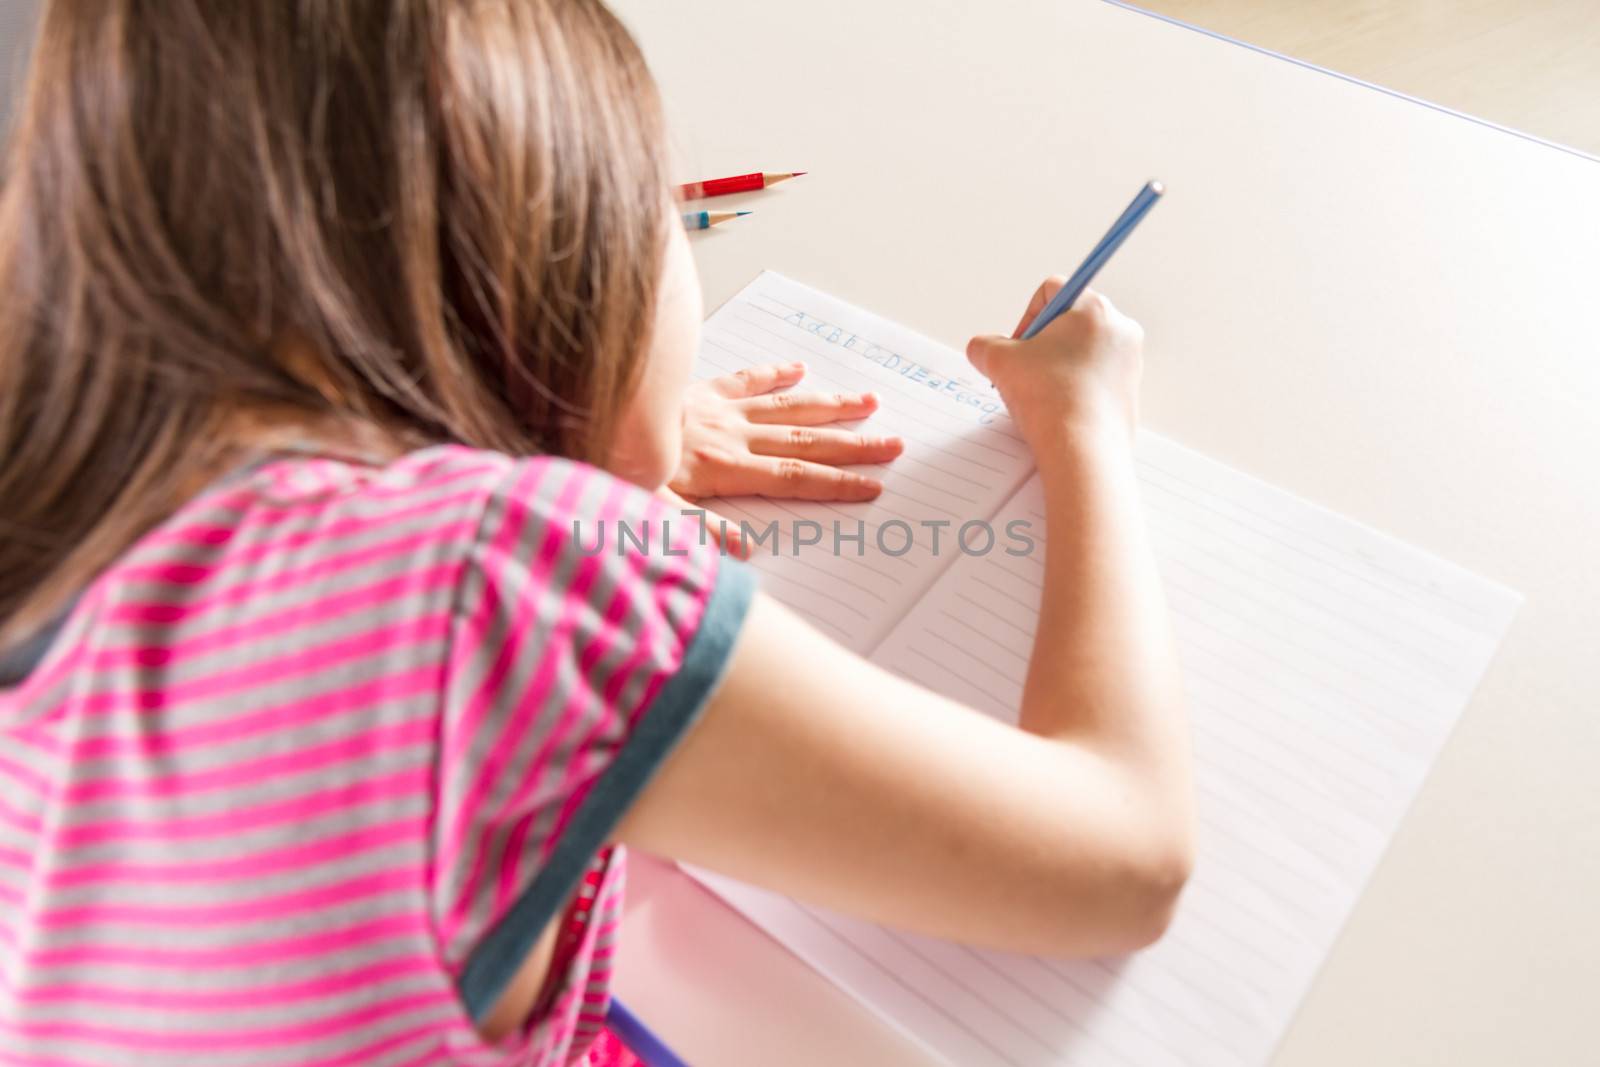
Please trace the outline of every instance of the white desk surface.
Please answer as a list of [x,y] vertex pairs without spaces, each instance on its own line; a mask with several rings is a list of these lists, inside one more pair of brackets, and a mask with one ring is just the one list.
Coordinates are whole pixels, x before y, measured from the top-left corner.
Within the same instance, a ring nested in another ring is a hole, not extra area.
[[[808,177],[741,200],[759,212],[696,241],[709,309],[770,266],[960,347],[971,333],[1009,329],[1042,276],[1070,271],[1144,179],[1160,176],[1171,191],[1097,283],[1148,328],[1145,423],[1164,434],[1519,589],[1528,598],[1503,648],[1277,1053],[1278,1066],[1595,1064],[1593,1026],[1600,979],[1600,163],[1098,0],[807,0],[803,3],[617,1],[663,84],[685,180],[751,170],[809,169]],[[922,1064],[916,1050],[678,872],[639,858],[623,942],[620,993],[694,1064]]]

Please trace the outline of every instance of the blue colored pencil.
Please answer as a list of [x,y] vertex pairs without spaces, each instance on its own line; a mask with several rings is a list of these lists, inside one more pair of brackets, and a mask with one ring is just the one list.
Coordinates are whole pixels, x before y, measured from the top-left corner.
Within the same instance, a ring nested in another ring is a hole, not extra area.
[[608,1007],[606,1026],[646,1067],[688,1067],[685,1063],[677,1056],[654,1034],[617,998],[613,996]]
[[1058,316],[1069,309],[1131,232],[1166,191],[1160,181],[1151,181],[1144,186],[1079,267],[1047,305],[1034,318],[1022,335],[1023,340],[1031,339]]
[[707,229],[711,227],[734,218],[751,214],[751,211],[703,211],[683,213],[683,221],[686,229],[693,230]]

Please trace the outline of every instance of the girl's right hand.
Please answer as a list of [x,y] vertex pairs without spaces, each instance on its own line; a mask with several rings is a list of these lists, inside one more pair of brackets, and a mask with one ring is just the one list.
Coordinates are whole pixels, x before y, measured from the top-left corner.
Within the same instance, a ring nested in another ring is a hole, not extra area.
[[1138,390],[1142,369],[1143,330],[1138,323],[1119,312],[1104,295],[1090,288],[1073,305],[1030,341],[1017,339],[1066,281],[1054,275],[1039,287],[1011,338],[992,335],[974,337],[967,348],[968,360],[996,386],[1011,416],[1039,459],[1050,455],[1074,435],[1086,429],[1098,432],[1112,429],[1130,440],[1138,422]]

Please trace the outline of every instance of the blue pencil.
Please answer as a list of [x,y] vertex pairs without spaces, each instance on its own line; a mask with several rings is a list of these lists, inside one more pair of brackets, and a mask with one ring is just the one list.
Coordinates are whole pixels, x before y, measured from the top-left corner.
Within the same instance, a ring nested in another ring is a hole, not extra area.
[[1164,186],[1158,180],[1147,183],[1052,300],[1034,318],[1022,335],[1023,340],[1031,339],[1058,316],[1069,309],[1131,232],[1165,192]]
[[685,1063],[678,1057],[653,1033],[617,998],[613,996],[608,1007],[606,1026],[646,1067],[688,1067]]
[[751,211],[714,211],[700,211],[683,213],[683,221],[686,228],[690,230],[699,230],[706,229],[734,218],[751,214]]

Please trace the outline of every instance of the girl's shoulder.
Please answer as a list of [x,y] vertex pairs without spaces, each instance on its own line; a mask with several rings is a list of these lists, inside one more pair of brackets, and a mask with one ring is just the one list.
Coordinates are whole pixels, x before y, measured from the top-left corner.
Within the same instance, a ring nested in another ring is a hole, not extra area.
[[503,453],[457,445],[438,445],[413,451],[385,461],[307,452],[284,452],[261,458],[224,478],[183,508],[167,526],[179,526],[198,520],[239,526],[291,524],[309,530],[317,524],[349,523],[355,516],[377,521],[386,516],[430,518],[443,523],[455,523],[479,513],[498,495],[549,477],[599,485],[617,482],[611,475],[582,463],[551,456],[514,457]]
[[626,628],[634,638],[683,646],[697,631],[719,588],[741,615],[753,591],[750,573],[725,557],[696,510],[686,510],[590,464],[553,456],[518,456],[446,444],[425,448],[380,464],[318,455],[282,455],[257,463],[214,487],[140,544],[122,573],[140,575],[154,567],[163,578],[273,572],[305,589],[393,578],[386,588],[435,591],[412,611],[453,606],[459,621],[469,626],[493,604],[508,612],[499,629],[578,631],[595,628],[594,639],[603,644]]
[[[439,562],[445,556],[470,565],[487,553],[534,551],[551,557],[577,551],[581,542],[595,555],[601,534],[611,549],[618,529],[627,528],[630,548],[638,547],[640,531],[672,534],[674,557],[691,561],[683,566],[715,569],[714,552],[675,552],[693,522],[650,493],[588,464],[552,456],[518,457],[454,444],[420,449],[385,462],[307,453],[282,453],[256,461],[214,484],[133,546],[111,571],[143,575],[152,568],[198,568],[241,557],[262,569],[307,565],[321,557],[360,564],[387,545],[414,563]],[[707,538],[695,536],[691,548],[704,549]]]
[[582,462],[547,456],[519,457],[457,446],[435,446],[380,463],[310,454],[274,455],[224,478],[137,542],[97,580],[79,604],[159,603],[161,618],[227,620],[242,625],[285,605],[348,616],[357,609],[371,622],[432,618],[474,641],[490,636],[475,630],[491,607],[503,615],[492,626],[499,641],[546,631],[588,633],[597,641],[616,637],[618,624],[634,624],[634,636],[681,646],[694,635],[719,585],[749,583],[695,519],[643,489]]

